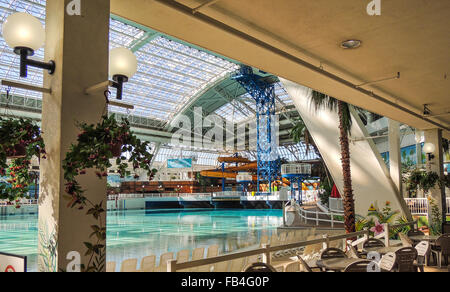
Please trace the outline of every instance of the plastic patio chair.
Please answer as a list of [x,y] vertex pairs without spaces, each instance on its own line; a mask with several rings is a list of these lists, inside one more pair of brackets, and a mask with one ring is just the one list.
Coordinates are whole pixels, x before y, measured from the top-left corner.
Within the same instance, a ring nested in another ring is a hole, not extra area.
[[381,259],[379,263],[379,266],[382,272],[390,272],[394,269],[396,262],[396,254],[391,252],[384,255]]
[[167,263],[168,261],[173,259],[174,258],[174,254],[171,252],[163,254],[160,256],[160,260],[159,267],[155,270],[158,272],[166,272],[167,270]]
[[381,240],[374,238],[369,238],[368,240],[363,243],[363,248],[372,248],[381,247],[385,247],[385,245]]
[[120,272],[128,272],[126,273],[132,272],[136,272],[137,270],[137,259],[126,259],[128,260],[124,260],[121,265],[121,269]]
[[347,258],[347,256],[344,251],[341,250],[336,248],[328,248],[322,252],[320,257],[323,261],[325,259],[342,258]]
[[414,262],[417,258],[418,253],[416,249],[411,247],[404,247],[396,252],[396,264],[398,272],[415,272],[416,270],[416,266],[415,268]]
[[373,262],[369,260],[363,260],[353,263],[346,267],[347,268],[343,271],[348,273],[354,272],[352,273],[357,272],[359,273],[364,272],[368,272],[369,270],[369,265]]
[[219,253],[219,246],[217,245],[213,245],[209,247],[207,251],[207,258],[210,258],[217,257]]
[[190,251],[188,250],[182,250],[177,253],[177,263],[184,263],[189,261],[190,253]]
[[289,273],[294,272],[300,272],[301,270],[300,262],[295,262],[291,263],[285,266],[284,271],[285,272]]
[[144,257],[141,261],[140,271],[143,272],[154,272],[156,267],[156,256],[152,255],[150,256]]
[[445,266],[448,266],[448,258],[450,255],[450,234],[445,234],[441,236],[440,236],[436,242],[436,246],[432,246],[431,252],[432,250],[433,255],[436,259],[438,267],[441,268],[442,266],[442,258],[444,258],[445,262]]
[[417,250],[418,254],[417,259],[415,263],[416,267],[422,272],[424,272],[424,267],[426,263],[426,259],[428,254],[429,254],[430,248],[430,243],[427,241],[423,241],[416,245],[415,249]]
[[106,265],[106,272],[116,272],[116,262],[107,262]]

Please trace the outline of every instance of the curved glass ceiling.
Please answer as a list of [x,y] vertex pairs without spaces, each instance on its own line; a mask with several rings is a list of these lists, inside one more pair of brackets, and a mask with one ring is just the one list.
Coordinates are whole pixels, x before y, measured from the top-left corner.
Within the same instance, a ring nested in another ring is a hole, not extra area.
[[[123,102],[134,105],[135,109],[131,112],[117,107],[110,107],[111,112],[136,115],[161,121],[161,127],[171,120],[191,98],[203,91],[210,84],[225,77],[230,73],[238,69],[238,65],[219,57],[172,40],[151,30],[144,30],[112,18],[110,25],[110,48],[122,46],[129,48],[134,51],[138,59],[138,71],[124,87]],[[0,20],[2,25],[7,16],[17,11],[27,12],[37,17],[44,23],[45,17],[45,0],[0,0]],[[19,59],[6,44],[2,38],[0,42],[0,78],[19,81]],[[30,68],[29,77],[25,82],[38,86],[42,86],[43,80],[43,70]],[[42,94],[18,89],[11,89],[11,94],[38,98],[42,98]],[[35,54],[36,59],[43,59],[43,48]]]

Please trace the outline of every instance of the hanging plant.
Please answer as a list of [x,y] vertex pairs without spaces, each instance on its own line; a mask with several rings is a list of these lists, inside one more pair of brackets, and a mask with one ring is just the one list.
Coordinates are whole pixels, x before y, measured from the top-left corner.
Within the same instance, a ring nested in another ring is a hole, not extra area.
[[[0,199],[7,200],[18,203],[21,198],[28,198],[29,187],[34,184],[34,178],[30,175],[29,170],[31,164],[31,160],[34,156],[45,159],[45,145],[41,134],[40,128],[30,120],[21,118],[17,119],[8,119],[0,118],[0,176],[6,177],[6,183],[0,185]],[[8,159],[12,160],[8,165]]]
[[[87,208],[87,215],[92,216],[98,221],[97,225],[91,226],[93,233],[91,234],[92,242],[86,242],[83,244],[87,247],[86,255],[92,255],[86,267],[82,267],[84,272],[91,272],[102,271],[104,262],[106,241],[106,223],[101,221],[101,214],[106,212],[102,201],[98,203],[91,202],[85,195],[83,190],[77,179],[80,175],[85,175],[88,169],[96,169],[96,175],[99,179],[103,179],[107,177],[107,171],[112,165],[110,160],[115,158],[120,177],[123,178],[131,175],[127,165],[132,164],[134,171],[141,169],[147,171],[149,177],[153,177],[157,170],[151,170],[151,165],[152,155],[150,151],[149,143],[140,141],[131,131],[129,121],[124,119],[119,124],[114,115],[109,116],[103,116],[101,121],[97,124],[89,124],[83,123],[78,125],[81,132],[78,136],[77,142],[72,145],[63,162],[64,177],[66,185],[66,192],[70,197],[69,207],[81,210]],[[128,152],[128,158],[121,153]]]
[[440,178],[436,172],[426,171],[418,169],[415,169],[407,173],[405,180],[407,191],[413,194],[417,194],[417,190],[421,190],[425,193],[427,193],[432,189],[439,185],[442,186],[444,182]]

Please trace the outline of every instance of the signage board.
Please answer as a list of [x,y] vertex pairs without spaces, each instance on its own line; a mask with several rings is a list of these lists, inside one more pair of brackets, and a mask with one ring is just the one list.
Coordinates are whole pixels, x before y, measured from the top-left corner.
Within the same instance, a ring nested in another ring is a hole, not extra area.
[[0,252],[0,273],[7,272],[26,272],[27,270],[27,257],[3,253]]

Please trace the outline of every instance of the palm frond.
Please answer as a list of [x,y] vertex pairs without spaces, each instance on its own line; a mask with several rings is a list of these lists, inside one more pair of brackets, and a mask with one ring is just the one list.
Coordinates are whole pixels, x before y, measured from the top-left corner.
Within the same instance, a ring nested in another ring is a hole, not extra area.
[[310,101],[311,105],[315,110],[316,112],[320,110],[325,109],[337,112],[339,107],[340,102],[344,103],[342,120],[343,118],[343,124],[345,131],[349,134],[351,133],[352,123],[352,118],[350,109],[350,105],[346,103],[324,94],[313,90],[312,96]]

